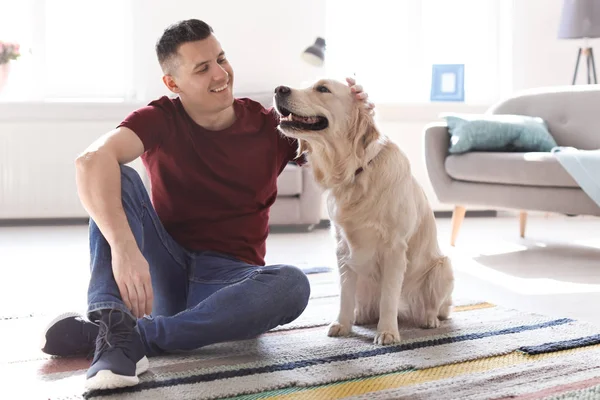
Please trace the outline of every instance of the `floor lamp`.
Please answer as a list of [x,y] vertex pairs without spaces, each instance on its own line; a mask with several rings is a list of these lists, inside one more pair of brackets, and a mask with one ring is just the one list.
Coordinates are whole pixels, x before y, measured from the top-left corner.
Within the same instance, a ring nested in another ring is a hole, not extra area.
[[587,84],[597,84],[597,79],[593,49],[589,44],[589,39],[600,37],[600,1],[596,0],[564,0],[561,17],[558,35],[558,39],[583,39],[583,45],[578,48],[575,69],[572,82],[573,86],[575,84],[581,56],[585,56],[587,71]]

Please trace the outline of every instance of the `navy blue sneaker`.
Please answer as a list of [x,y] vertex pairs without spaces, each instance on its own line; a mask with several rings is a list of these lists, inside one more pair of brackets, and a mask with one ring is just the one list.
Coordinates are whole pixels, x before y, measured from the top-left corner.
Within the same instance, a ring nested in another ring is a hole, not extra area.
[[86,320],[78,313],[69,312],[58,316],[49,323],[42,336],[40,347],[43,352],[50,355],[65,357],[76,356],[89,356],[93,353],[95,346],[95,342],[99,332],[99,327],[91,322]]
[[97,338],[94,358],[86,376],[86,386],[87,390],[112,389],[136,385],[140,382],[138,376],[148,370],[149,364],[139,332],[135,329],[136,321],[128,315],[118,310],[103,310],[99,320],[100,330]]

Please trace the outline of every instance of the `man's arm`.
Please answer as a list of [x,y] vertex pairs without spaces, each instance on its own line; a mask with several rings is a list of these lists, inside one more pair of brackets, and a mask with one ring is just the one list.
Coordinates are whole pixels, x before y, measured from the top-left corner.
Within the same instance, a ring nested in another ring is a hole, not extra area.
[[131,129],[122,126],[105,134],[90,145],[76,160],[76,181],[81,202],[86,210],[99,227],[112,249],[121,249],[130,245],[135,245],[135,240],[126,218],[122,205],[120,164],[126,164],[141,156],[144,151],[144,147],[141,140]]
[[143,143],[136,133],[127,127],[122,126],[102,136],[91,144],[76,160],[76,182],[80,199],[84,207],[96,224],[111,247],[112,269],[124,303],[132,312],[138,318],[151,313],[153,298],[149,266],[138,247],[122,205],[120,164],[126,164],[138,158],[144,151]]

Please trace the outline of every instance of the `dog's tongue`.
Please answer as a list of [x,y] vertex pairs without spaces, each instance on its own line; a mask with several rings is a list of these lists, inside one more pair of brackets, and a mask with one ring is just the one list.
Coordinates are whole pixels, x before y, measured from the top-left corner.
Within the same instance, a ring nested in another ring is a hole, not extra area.
[[313,124],[319,121],[317,117],[303,117],[292,114],[291,116],[293,121],[295,121],[309,124]]

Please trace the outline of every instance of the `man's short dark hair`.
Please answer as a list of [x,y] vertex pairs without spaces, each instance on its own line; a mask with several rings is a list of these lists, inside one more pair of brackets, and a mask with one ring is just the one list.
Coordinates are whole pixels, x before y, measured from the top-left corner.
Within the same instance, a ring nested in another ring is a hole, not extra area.
[[177,22],[167,27],[156,44],[156,52],[160,66],[165,74],[173,74],[177,67],[176,60],[177,52],[180,46],[187,42],[191,42],[205,39],[213,33],[213,29],[206,23],[197,19],[190,19]]

